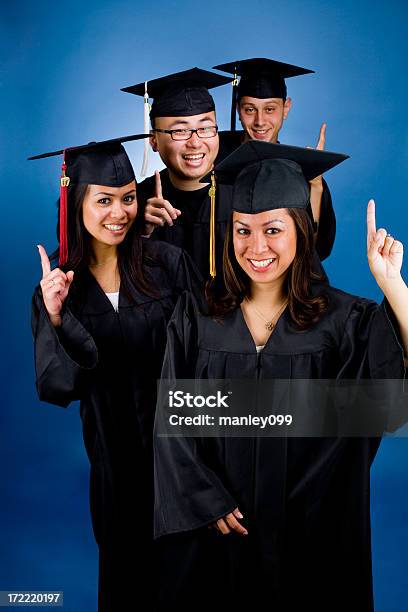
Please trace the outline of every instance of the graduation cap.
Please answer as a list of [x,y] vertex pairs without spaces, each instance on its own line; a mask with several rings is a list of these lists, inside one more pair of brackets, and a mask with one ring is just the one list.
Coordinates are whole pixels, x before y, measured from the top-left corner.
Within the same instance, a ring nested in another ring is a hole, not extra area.
[[60,244],[59,265],[63,266],[68,259],[67,217],[68,213],[67,200],[67,191],[70,183],[79,184],[94,184],[113,187],[121,187],[135,180],[133,168],[122,143],[147,138],[149,134],[138,134],[97,142],[91,142],[87,144],[38,155],[27,158],[31,160],[41,159],[59,155],[63,155],[62,172],[60,183],[60,216],[59,220],[60,234]]
[[[192,116],[213,111],[215,110],[214,100],[208,90],[231,82],[232,78],[221,75],[195,67],[191,69],[183,71],[120,89],[122,91],[144,97],[144,131],[149,132],[149,120],[158,117],[171,117]],[[145,152],[141,174],[145,176],[147,169],[147,160],[149,145],[146,141]],[[149,98],[153,98],[153,104],[149,105]]]
[[[215,167],[215,171],[210,176],[202,177],[201,182],[211,181],[210,195],[215,193],[215,177],[218,183],[233,185],[232,202],[232,209],[238,212],[254,214],[279,208],[310,208],[310,190],[308,182],[346,160],[348,155],[314,149],[251,140],[243,144]],[[214,207],[211,205],[210,234],[210,275],[215,278],[215,252]]]
[[310,190],[308,182],[346,160],[349,155],[320,150],[266,142],[262,141],[247,141],[215,167],[217,182],[233,185],[232,207],[234,211],[254,214],[278,208],[308,208],[310,203]]
[[[234,75],[231,113],[231,130],[235,130],[236,106],[237,101],[244,96],[264,99],[271,98],[279,98],[286,99],[287,95],[287,89],[284,79],[315,72],[314,71],[289,64],[265,58],[253,58],[217,65],[212,68],[230,73]],[[238,84],[238,76],[241,77]]]

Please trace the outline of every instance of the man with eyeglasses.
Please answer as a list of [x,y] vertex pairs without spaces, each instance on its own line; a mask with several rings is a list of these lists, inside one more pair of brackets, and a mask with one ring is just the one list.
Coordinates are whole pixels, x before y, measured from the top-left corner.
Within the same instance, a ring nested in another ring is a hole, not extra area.
[[[208,90],[238,80],[196,68],[188,70],[125,88],[123,91],[144,97],[146,110],[149,96],[154,99],[150,112],[151,132],[150,144],[153,150],[158,152],[166,168],[141,182],[137,189],[139,205],[144,207],[145,223],[145,233],[155,239],[162,240],[185,249],[193,259],[205,280],[210,277],[210,209],[209,184],[200,182],[212,170],[215,159],[219,160],[240,145],[245,140],[250,138],[249,132],[229,132],[221,132],[223,151],[219,152],[220,142],[213,99]],[[316,239],[316,251],[321,261],[330,254],[334,242],[336,225],[330,194],[326,184],[321,182],[314,187],[319,201],[314,208],[317,234]],[[224,240],[230,214],[231,188],[227,185],[218,185],[216,190],[215,225],[215,269],[221,265]],[[275,94],[286,98],[286,88],[282,74],[270,73],[265,76],[261,69],[258,78],[251,72],[250,92],[265,98],[265,87],[274,89]],[[324,272],[316,260],[316,271]],[[227,70],[227,64],[216,68]],[[301,69],[300,74],[312,71]],[[236,99],[232,107],[236,113]],[[278,131],[275,139],[268,140],[276,143]],[[282,116],[279,130],[284,121]],[[239,95],[242,90],[235,88]],[[145,110],[145,118],[149,116]]]
[[[210,271],[209,255],[210,245],[210,208],[209,183],[203,183],[199,181],[211,172],[219,149],[219,142],[214,101],[208,90],[232,82],[231,78],[196,68],[126,88],[126,92],[153,98],[150,114],[152,128],[150,142],[152,149],[158,152],[166,168],[141,182],[137,187],[139,205],[145,206],[146,233],[157,239],[166,241],[184,249],[189,253],[204,278],[208,278]],[[215,242],[217,250],[216,260],[220,261],[226,228],[229,219],[231,190],[228,186],[219,186],[216,190]]]

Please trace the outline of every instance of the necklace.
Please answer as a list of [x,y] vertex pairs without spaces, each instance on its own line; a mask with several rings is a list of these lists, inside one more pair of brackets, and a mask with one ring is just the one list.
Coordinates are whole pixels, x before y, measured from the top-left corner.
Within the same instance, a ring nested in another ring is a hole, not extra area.
[[255,305],[250,299],[246,297],[245,299],[248,303],[253,309],[258,316],[260,318],[264,321],[265,327],[268,331],[272,332],[276,325],[277,320],[287,304],[286,298],[284,301],[270,319],[268,319],[259,311]]
[[89,264],[90,269],[91,268],[103,266],[113,261],[115,261],[116,258],[112,258],[112,259],[107,260],[101,263]]

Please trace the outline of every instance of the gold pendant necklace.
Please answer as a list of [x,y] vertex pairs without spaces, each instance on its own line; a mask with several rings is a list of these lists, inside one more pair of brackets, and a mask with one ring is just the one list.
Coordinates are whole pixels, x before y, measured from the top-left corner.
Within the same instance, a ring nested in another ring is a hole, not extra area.
[[253,302],[249,298],[245,298],[248,303],[253,309],[258,316],[260,318],[264,321],[265,325],[265,329],[271,332],[273,331],[276,325],[277,320],[285,307],[287,303],[287,300],[285,300],[274,314],[271,319],[268,320],[257,308]]

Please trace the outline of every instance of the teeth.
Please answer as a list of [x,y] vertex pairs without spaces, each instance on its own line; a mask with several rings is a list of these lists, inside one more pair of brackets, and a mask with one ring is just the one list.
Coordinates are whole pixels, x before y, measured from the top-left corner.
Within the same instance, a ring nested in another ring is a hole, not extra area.
[[251,264],[257,267],[262,268],[260,267],[265,267],[271,263],[276,259],[273,258],[269,258],[271,259],[259,260],[254,260],[250,259]]
[[117,231],[123,229],[124,225],[125,224],[118,225],[110,224],[106,224],[105,227],[109,230],[113,231]]
[[199,160],[203,158],[204,157],[204,153],[200,154],[195,154],[187,155],[183,155],[183,158],[187,160]]

